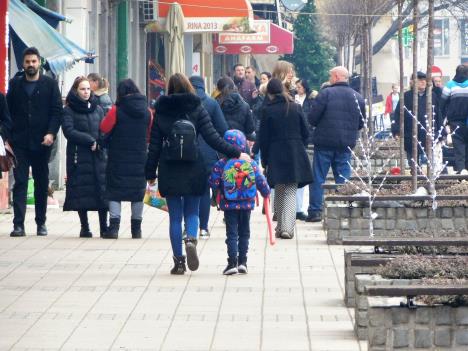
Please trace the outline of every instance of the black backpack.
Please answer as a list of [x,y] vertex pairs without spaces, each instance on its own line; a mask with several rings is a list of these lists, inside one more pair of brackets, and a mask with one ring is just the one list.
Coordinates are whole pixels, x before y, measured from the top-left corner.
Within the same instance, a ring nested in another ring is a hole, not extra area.
[[198,152],[197,135],[195,125],[189,120],[189,116],[185,115],[184,117],[175,121],[172,126],[170,133],[165,140],[164,144],[166,160],[173,161],[196,161],[198,157]]

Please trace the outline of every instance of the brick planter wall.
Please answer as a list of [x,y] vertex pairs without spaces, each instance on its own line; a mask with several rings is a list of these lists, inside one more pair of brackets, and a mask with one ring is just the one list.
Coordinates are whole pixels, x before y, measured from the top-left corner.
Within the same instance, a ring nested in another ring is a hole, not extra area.
[[387,298],[369,298],[369,328],[368,351],[405,350],[464,351],[468,350],[468,307],[432,306],[419,306],[414,309],[392,305]]
[[383,278],[379,275],[357,274],[355,277],[355,331],[359,340],[366,340],[368,337],[368,297],[365,291],[365,286],[393,285],[400,286],[415,285],[421,283],[421,280],[415,279],[387,279]]
[[[428,207],[422,208],[400,207],[374,207],[374,211],[379,215],[374,222],[374,236],[381,237],[397,236],[403,232],[408,230],[417,231],[423,231],[430,228],[432,230],[441,230],[468,229],[468,208],[462,207],[439,207],[434,211]],[[350,208],[347,204],[326,201],[323,225],[327,235],[327,240],[328,244],[341,244],[343,238],[352,238],[358,236],[365,236],[369,234],[368,227],[369,209],[364,207],[354,207]],[[444,233],[440,232],[442,238]]]
[[345,249],[344,253],[345,269],[345,302],[346,306],[351,308],[355,306],[355,289],[355,276],[359,274],[375,274],[379,265],[367,266],[352,266],[351,261],[353,257],[362,257],[374,259],[379,258],[392,258],[396,256],[392,254],[375,254],[373,248],[367,247],[366,248],[352,249]]

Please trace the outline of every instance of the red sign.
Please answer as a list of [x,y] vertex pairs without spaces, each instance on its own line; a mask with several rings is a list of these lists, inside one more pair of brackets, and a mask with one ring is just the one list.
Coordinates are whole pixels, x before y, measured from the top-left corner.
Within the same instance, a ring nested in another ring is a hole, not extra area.
[[253,27],[254,33],[220,33],[218,38],[220,44],[258,44],[270,43],[270,21],[266,20],[255,20],[253,23]]
[[8,64],[7,60],[8,60],[7,54],[8,40],[8,21],[7,14],[8,4],[8,0],[2,0],[0,3],[0,92],[5,93],[6,89],[8,76],[7,72],[8,68]]
[[244,54],[248,53],[257,54],[291,54],[294,50],[294,40],[293,33],[270,22],[270,42],[265,44],[249,44],[245,43],[233,44],[220,44],[218,40],[219,40],[217,35],[214,36],[213,46],[214,48],[214,52],[218,54]]

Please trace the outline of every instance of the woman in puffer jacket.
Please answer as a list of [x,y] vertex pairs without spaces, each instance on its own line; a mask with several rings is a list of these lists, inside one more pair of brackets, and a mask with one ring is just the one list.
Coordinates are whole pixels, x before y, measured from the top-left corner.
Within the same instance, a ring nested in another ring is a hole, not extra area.
[[101,236],[105,235],[107,228],[107,216],[108,204],[105,198],[105,179],[107,160],[107,154],[98,144],[100,137],[99,125],[104,116],[103,110],[98,105],[97,100],[91,91],[88,79],[84,77],[77,77],[66,99],[66,106],[63,111],[62,122],[62,129],[67,141],[67,159],[66,164],[67,174],[66,197],[63,209],[67,211],[78,211],[81,224],[80,237],[92,237],[88,219],[88,211],[98,211]]

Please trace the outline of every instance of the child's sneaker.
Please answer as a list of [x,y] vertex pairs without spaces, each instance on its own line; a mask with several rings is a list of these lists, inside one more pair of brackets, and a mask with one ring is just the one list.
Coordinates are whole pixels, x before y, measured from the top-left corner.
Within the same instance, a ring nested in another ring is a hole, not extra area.
[[247,265],[245,264],[242,264],[238,265],[238,273],[241,274],[247,274],[248,272]]
[[238,263],[238,273],[241,274],[246,274],[248,273],[247,264],[247,259],[245,258],[239,258]]
[[228,258],[228,264],[224,270],[223,273],[225,275],[231,275],[236,274],[238,273],[237,260],[235,257],[234,259]]

